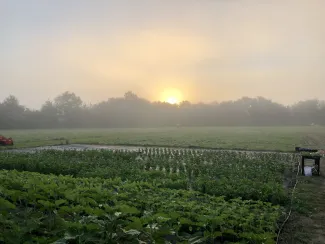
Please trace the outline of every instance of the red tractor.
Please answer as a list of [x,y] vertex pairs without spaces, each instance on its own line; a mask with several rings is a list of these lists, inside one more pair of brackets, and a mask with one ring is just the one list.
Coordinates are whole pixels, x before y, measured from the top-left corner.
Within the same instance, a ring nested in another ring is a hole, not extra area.
[[11,138],[7,138],[1,135],[0,136],[0,146],[13,146],[14,144],[13,139]]

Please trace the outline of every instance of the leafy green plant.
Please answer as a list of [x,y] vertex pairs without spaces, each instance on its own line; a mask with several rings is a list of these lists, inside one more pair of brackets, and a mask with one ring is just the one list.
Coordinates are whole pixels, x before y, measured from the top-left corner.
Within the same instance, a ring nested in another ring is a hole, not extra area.
[[283,214],[290,190],[284,187],[286,181],[290,181],[298,155],[263,153],[244,153],[148,148],[137,152],[115,151],[58,151],[50,150],[33,153],[14,153],[0,152],[0,242],[9,243],[211,243],[215,242],[250,243],[274,243],[279,221],[283,220]]
[[126,181],[142,181],[149,182],[163,188],[180,189],[191,189],[213,195],[223,195],[228,199],[239,197],[246,199],[260,200],[284,204],[287,200],[287,191],[283,186],[286,180],[285,171],[292,171],[296,160],[293,155],[280,155],[269,153],[262,154],[254,153],[214,152],[209,151],[201,152],[193,150],[180,150],[149,148],[139,152],[85,151],[44,151],[33,154],[0,153],[0,169],[36,172],[47,174],[66,175],[71,175],[75,177],[97,177],[106,179],[118,177]]
[[[4,170],[0,172],[2,213],[1,218],[1,239],[6,243],[21,243],[27,239],[41,243],[46,243],[50,240],[57,243],[108,243],[134,243],[134,239],[146,242],[185,241],[195,238],[206,241],[244,241],[248,243],[256,243],[263,239],[265,242],[274,240],[278,220],[282,210],[279,206],[260,201],[244,200],[238,198],[227,201],[222,197],[211,196],[194,191],[167,189],[159,188],[149,183],[143,182],[124,182],[120,179],[80,178],[74,178],[70,176],[58,176],[27,172],[8,171]],[[35,224],[27,229],[26,220],[31,220]],[[12,223],[9,227],[4,223]]]

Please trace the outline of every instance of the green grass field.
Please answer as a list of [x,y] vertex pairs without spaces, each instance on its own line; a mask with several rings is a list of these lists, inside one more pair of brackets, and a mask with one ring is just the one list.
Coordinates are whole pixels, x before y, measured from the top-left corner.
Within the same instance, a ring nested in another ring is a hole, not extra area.
[[193,146],[211,148],[238,149],[263,150],[292,151],[295,146],[302,146],[314,148],[325,148],[325,127],[309,127],[304,127],[204,127],[162,128],[134,129],[65,129],[43,130],[10,130],[0,131],[2,135],[13,138],[15,142],[15,148],[42,146],[45,145],[66,144],[65,138],[71,143],[97,144],[116,145],[140,145],[186,147]]

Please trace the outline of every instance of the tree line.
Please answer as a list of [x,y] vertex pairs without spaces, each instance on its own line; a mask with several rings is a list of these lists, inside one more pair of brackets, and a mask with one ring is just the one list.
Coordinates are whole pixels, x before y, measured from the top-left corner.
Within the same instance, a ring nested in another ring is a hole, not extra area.
[[72,92],[64,92],[56,97],[53,101],[49,100],[45,102],[39,110],[32,110],[20,104],[19,100],[13,95],[9,96],[0,103],[0,129],[73,128],[99,128],[144,127],[177,126],[275,126],[290,125],[295,126],[310,125],[314,124],[319,125],[325,125],[325,102],[315,99],[300,101],[290,106],[285,106],[268,99],[261,97],[254,98],[244,97],[234,101],[226,101],[219,103],[206,104],[202,103],[193,104],[188,101],[184,101],[177,105],[173,105],[165,102],[151,102],[138,96],[132,92],[125,93],[123,97],[113,98],[91,105],[86,105],[79,96]]

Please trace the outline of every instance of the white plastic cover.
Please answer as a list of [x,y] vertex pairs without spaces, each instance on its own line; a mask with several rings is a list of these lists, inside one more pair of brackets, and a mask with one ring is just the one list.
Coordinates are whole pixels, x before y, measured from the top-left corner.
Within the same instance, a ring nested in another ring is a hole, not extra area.
[[305,176],[312,176],[312,167],[308,166],[305,166],[304,168]]

